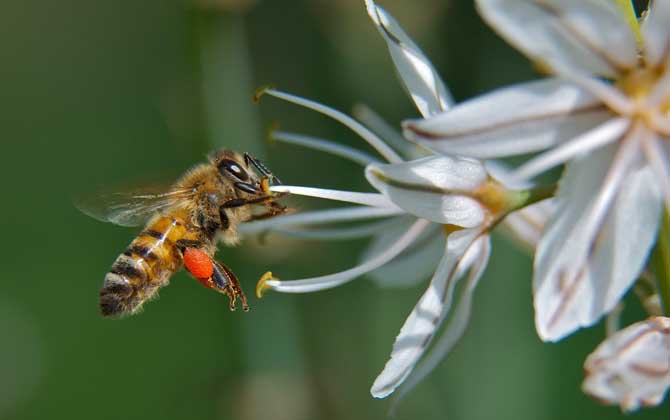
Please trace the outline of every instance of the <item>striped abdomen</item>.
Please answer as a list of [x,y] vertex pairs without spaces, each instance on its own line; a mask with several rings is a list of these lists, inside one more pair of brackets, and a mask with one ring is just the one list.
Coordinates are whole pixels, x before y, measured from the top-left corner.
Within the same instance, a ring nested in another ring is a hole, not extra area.
[[193,239],[194,234],[190,232],[179,218],[169,217],[159,217],[148,224],[145,230],[138,235],[131,243],[125,252],[118,257],[105,277],[102,289],[100,291],[100,309],[103,316],[110,316],[131,314],[139,310],[144,302],[153,297],[159,288],[167,284],[170,277],[182,264],[182,256],[176,245],[177,241],[183,239]]

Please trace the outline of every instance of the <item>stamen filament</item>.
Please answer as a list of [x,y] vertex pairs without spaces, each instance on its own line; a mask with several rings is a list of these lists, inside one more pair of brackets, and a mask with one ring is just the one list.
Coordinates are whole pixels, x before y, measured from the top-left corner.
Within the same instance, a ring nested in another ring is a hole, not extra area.
[[386,220],[368,223],[358,226],[327,229],[307,229],[285,228],[276,228],[272,230],[275,232],[287,236],[311,240],[328,240],[332,241],[358,239],[368,237],[394,225],[397,223],[396,219]]
[[366,105],[362,104],[357,104],[354,107],[352,112],[355,118],[362,122],[378,134],[388,143],[405,155],[411,155],[413,148],[418,147],[406,140],[406,139],[377,113],[372,109]]
[[294,195],[300,195],[312,197],[321,198],[337,201],[341,201],[375,207],[397,208],[385,195],[377,193],[365,193],[336,190],[297,186],[282,185],[270,186],[271,191],[276,192],[285,192]]
[[616,88],[606,82],[596,78],[575,74],[560,74],[565,78],[582,87],[601,100],[608,107],[618,114],[629,116],[634,112],[635,108],[634,104],[629,99],[629,98]]
[[317,150],[339,156],[364,166],[366,166],[371,163],[379,163],[380,161],[364,152],[360,151],[356,149],[323,139],[299,134],[281,131],[272,131],[270,135],[271,139],[287,143]]
[[371,271],[385,264],[394,258],[414,242],[425,229],[432,223],[423,219],[418,219],[397,241],[384,251],[359,265],[344,271],[328,275],[297,280],[285,281],[281,281],[267,275],[262,277],[257,286],[257,294],[262,294],[265,290],[270,289],[280,292],[289,293],[306,293],[328,289],[336,287],[351,281],[366,273]]
[[269,229],[273,229],[284,226],[305,226],[329,223],[334,223],[363,220],[377,218],[399,215],[405,212],[398,208],[372,207],[364,207],[348,207],[335,209],[321,210],[278,216],[268,219],[245,223],[240,226],[240,231],[244,234],[249,234],[261,232]]
[[530,179],[546,171],[571,159],[578,154],[584,153],[607,144],[619,138],[625,131],[628,127],[630,123],[627,118],[617,118],[608,121],[561,145],[537,156],[524,164],[512,172],[511,178],[518,180],[525,180]]
[[381,155],[391,163],[398,163],[404,161],[401,157],[383,141],[367,128],[352,118],[341,112],[313,101],[269,88],[260,92],[257,96],[261,95],[265,93],[273,96],[313,110],[326,115],[334,119],[349,128],[370,144]]

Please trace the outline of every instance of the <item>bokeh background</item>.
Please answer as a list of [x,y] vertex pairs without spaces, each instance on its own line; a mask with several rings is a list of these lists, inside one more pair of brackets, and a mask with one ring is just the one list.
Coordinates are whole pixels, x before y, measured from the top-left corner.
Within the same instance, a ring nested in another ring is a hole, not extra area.
[[[174,0],[62,1],[4,0],[0,17],[0,125],[2,188],[0,291],[0,419],[383,419],[390,402],[371,399],[368,388],[387,360],[394,337],[425,285],[404,289],[381,289],[365,277],[335,290],[306,295],[268,294],[261,302],[251,296],[252,311],[229,313],[226,298],[205,289],[180,272],[142,314],[121,320],[101,319],[96,298],[105,272],[137,231],[98,222],[76,211],[71,198],[108,186],[172,180],[216,146],[256,152],[286,183],[369,191],[359,167],[331,156],[265,141],[267,128],[277,121],[284,128],[367,148],[355,135],[322,116],[267,97],[255,105],[250,98],[257,87],[269,83],[349,112],[356,103],[367,103],[394,124],[417,113],[397,81],[383,41],[367,17],[361,0]],[[603,406],[580,393],[583,360],[605,335],[602,324],[555,344],[542,344],[534,332],[530,279],[531,259],[503,237],[496,238],[492,259],[477,294],[474,314],[468,333],[446,361],[399,406],[397,419],[506,419],[623,418],[617,408]],[[504,84],[538,77],[528,62],[496,37],[478,18],[471,1],[442,0],[382,1],[430,56],[459,101]],[[366,241],[323,243],[270,236],[264,242],[252,237],[236,249],[220,249],[219,258],[235,270],[250,296],[258,276],[268,269],[287,279],[339,271],[356,264]],[[634,419],[668,419],[670,408],[667,400],[663,406],[633,414]],[[638,305],[631,299],[624,316],[631,320],[642,316]],[[303,208],[321,208],[327,205],[313,199],[291,202]]]

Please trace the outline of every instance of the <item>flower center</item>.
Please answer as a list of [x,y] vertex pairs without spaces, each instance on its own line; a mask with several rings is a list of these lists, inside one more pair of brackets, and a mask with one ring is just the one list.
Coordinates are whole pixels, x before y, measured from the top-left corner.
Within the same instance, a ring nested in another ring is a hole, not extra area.
[[510,190],[490,177],[486,182],[482,183],[477,189],[467,194],[479,201],[488,210],[494,220],[506,214],[512,210],[518,208],[526,203],[529,194],[525,191]]
[[662,69],[653,69],[645,66],[643,67],[639,67],[628,73],[619,79],[616,84],[618,88],[635,101],[638,102],[644,102],[649,93],[663,73]]
[[655,131],[663,131],[657,127],[656,121],[660,118],[662,119],[670,117],[670,96],[668,86],[664,86],[667,82],[662,80],[667,74],[670,63],[666,62],[663,66],[653,67],[642,65],[626,74],[617,80],[616,87],[628,96],[634,105],[634,109],[632,117],[639,120]]

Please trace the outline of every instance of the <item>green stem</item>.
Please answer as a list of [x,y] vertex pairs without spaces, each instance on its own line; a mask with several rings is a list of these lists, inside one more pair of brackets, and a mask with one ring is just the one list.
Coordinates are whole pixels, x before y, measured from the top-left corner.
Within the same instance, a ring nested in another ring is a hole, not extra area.
[[639,45],[642,45],[642,37],[637,17],[634,8],[632,0],[614,0],[614,2],[618,8],[622,13],[628,24],[634,33],[636,39]]
[[550,185],[539,186],[530,190],[530,195],[528,201],[525,205],[530,205],[535,203],[555,196],[558,186],[559,185],[555,183]]
[[549,185],[545,185],[539,186],[522,192],[521,191],[516,201],[519,203],[510,210],[513,211],[529,206],[538,202],[549,198],[554,197],[557,189],[557,184],[553,184]]
[[670,212],[666,210],[662,218],[661,228],[652,259],[652,263],[657,281],[657,286],[662,303],[665,315],[670,316]]

